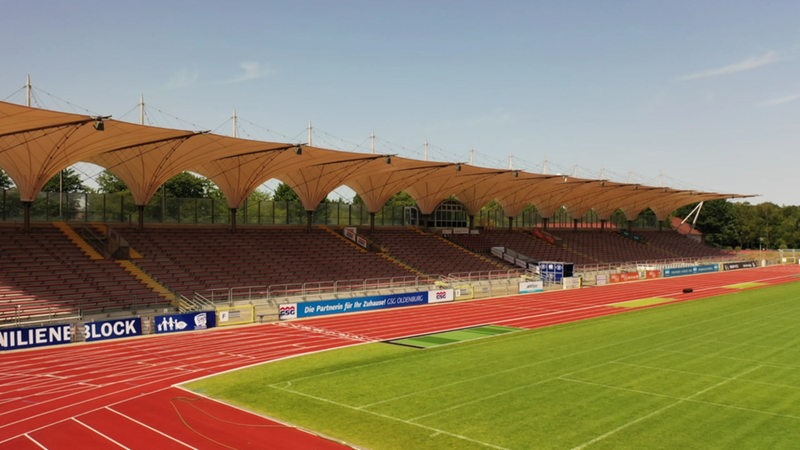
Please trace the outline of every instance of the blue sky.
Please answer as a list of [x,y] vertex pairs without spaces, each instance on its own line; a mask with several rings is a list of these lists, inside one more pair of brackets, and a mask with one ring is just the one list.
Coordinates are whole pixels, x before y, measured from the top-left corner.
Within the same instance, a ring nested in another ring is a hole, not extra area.
[[240,137],[275,141],[306,142],[308,122],[312,122],[314,146],[370,153],[374,130],[376,151],[423,159],[426,139],[429,159],[468,162],[487,167],[520,169],[726,193],[761,194],[749,202],[799,205],[800,133],[800,1],[398,1],[207,1],[65,2],[4,0],[0,9],[0,100],[23,103],[25,76],[31,75],[37,106],[75,112],[87,112],[137,122],[139,96],[145,96],[148,124],[231,134],[233,109],[237,110]]

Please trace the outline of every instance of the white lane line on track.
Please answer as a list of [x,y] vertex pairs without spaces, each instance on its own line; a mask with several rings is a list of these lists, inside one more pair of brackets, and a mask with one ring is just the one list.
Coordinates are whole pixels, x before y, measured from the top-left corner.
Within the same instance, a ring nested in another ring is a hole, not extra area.
[[42,449],[47,450],[47,448],[45,447],[35,439],[28,433],[25,433],[24,436],[26,438],[37,446]]
[[148,429],[173,441],[188,448],[195,450],[199,450],[198,449],[163,432],[134,418],[114,409],[111,407],[106,407],[102,409],[107,410],[141,426]]
[[[785,276],[780,276],[782,277],[778,277],[764,278],[764,280],[785,279],[789,278]],[[134,351],[141,351],[147,353],[150,351],[147,349],[143,349],[135,348]],[[126,349],[128,345],[131,345],[131,342],[127,342],[125,343]],[[135,356],[130,359],[134,359],[141,356]],[[205,371],[210,371],[213,369],[209,368]],[[280,359],[284,359],[283,357],[281,358],[277,358]],[[110,352],[113,350],[107,350]],[[269,360],[269,358],[266,359]]]
[[126,450],[130,450],[130,448],[124,445],[105,434],[85,423],[81,421],[77,418],[73,417],[72,420],[91,431],[101,437],[109,441]]
[[[141,389],[145,386],[158,383],[159,385],[168,384],[170,380],[162,378],[161,379],[135,386],[131,386],[92,397],[83,399],[70,404],[46,410],[18,420],[0,425],[0,429],[35,418],[53,413],[53,412],[75,407],[78,405],[95,401],[104,398],[121,394],[127,391]],[[126,401],[136,397],[134,396],[126,398]],[[8,440],[13,439],[13,437],[0,442],[0,444]],[[45,426],[39,428],[45,428],[53,424],[52,423]]]
[[278,325],[283,327],[292,328],[304,331],[328,336],[332,336],[344,339],[362,342],[376,342],[377,339],[352,333],[317,327],[303,323],[297,322],[278,322]]

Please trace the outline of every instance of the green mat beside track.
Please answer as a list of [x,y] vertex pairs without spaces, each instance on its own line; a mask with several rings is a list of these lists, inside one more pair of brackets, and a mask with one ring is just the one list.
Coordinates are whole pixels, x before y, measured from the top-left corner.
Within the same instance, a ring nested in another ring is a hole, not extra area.
[[482,338],[495,335],[508,333],[519,330],[518,328],[508,327],[493,325],[487,325],[478,327],[456,330],[445,332],[418,336],[407,338],[388,341],[389,343],[419,348],[428,348],[458,342]]

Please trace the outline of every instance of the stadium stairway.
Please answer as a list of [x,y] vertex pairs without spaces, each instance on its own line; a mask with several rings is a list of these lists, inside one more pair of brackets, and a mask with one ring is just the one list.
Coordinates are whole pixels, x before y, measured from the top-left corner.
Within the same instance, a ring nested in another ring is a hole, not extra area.
[[582,251],[575,249],[571,248],[568,244],[562,244],[562,247],[565,251],[578,255],[586,260],[590,261],[594,261],[596,263],[601,263],[603,262],[595,258],[591,255]]
[[60,222],[54,222],[54,225],[63,233],[92,260],[100,260],[105,259],[94,247],[83,239],[70,225],[62,221]]
[[320,228],[325,231],[335,236],[339,239],[343,241],[349,246],[356,248],[359,252],[368,253],[369,250],[359,245],[355,242],[345,237],[342,233],[337,231],[326,225],[321,225]]
[[161,284],[131,261],[129,260],[116,260],[116,263],[120,265],[123,269],[158,294],[170,301],[172,305],[178,307],[180,302],[180,298],[166,287]]
[[[500,263],[493,258],[489,258],[481,254],[477,253],[442,236],[438,234],[433,234],[434,237],[446,244],[456,249],[465,253],[468,257],[481,259],[487,263],[493,265],[499,270],[508,270],[509,267]],[[417,232],[424,234],[421,230],[417,230]]]
[[[406,263],[388,254],[384,251],[378,251],[377,255],[393,264],[398,266],[407,271],[421,277],[428,277],[428,275]],[[359,250],[359,251],[369,253],[369,250],[359,245],[346,237],[341,233],[327,226],[322,226],[321,228],[347,243],[348,245],[353,246]],[[378,247],[373,241],[364,235],[359,235],[366,240],[372,247]]]
[[[169,301],[174,306],[178,306],[180,298],[171,291],[152,277],[130,260],[124,260],[116,259],[115,262],[134,278],[162,297]],[[54,225],[60,230],[92,260],[99,260],[106,259],[96,249],[79,234],[67,222],[55,222]],[[142,255],[134,249],[130,250],[131,259],[142,258]],[[106,235],[108,229],[104,227],[93,226],[93,230]]]
[[404,269],[421,277],[429,278],[429,275],[398,259],[384,252],[380,252],[379,256],[396,265]]

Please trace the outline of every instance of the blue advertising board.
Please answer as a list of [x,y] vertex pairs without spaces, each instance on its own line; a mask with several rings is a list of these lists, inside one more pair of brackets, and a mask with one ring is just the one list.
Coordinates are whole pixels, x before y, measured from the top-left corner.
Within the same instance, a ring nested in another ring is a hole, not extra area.
[[83,327],[85,340],[89,342],[133,336],[138,336],[142,335],[142,323],[141,318],[126,318],[124,319],[117,319],[85,323]]
[[166,333],[201,330],[211,328],[216,326],[216,311],[203,311],[201,312],[196,312],[164,315],[156,316],[154,320],[155,324],[155,333]]
[[719,264],[708,264],[706,265],[702,265],[682,267],[672,268],[665,268],[663,271],[663,276],[666,277],[679,276],[695,274],[717,272],[719,271]]
[[310,317],[333,314],[357,312],[400,307],[420,305],[450,301],[454,299],[453,289],[441,289],[437,290],[354,298],[306,302],[301,303],[283,304],[279,306],[279,316],[281,320]]
[[0,330],[0,349],[7,350],[20,349],[70,343],[72,340],[72,328],[70,324],[55,325],[23,328],[16,328]]

